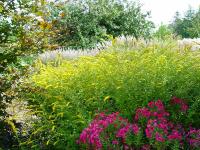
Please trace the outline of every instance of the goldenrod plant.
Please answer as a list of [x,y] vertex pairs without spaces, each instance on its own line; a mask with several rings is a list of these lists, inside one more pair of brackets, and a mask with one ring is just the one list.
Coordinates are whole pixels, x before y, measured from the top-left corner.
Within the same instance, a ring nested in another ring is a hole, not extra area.
[[[185,99],[191,108],[186,117],[175,118],[175,121],[185,124],[191,124],[197,128],[200,122],[199,118],[199,100],[200,96],[199,92],[200,84],[200,62],[199,51],[180,51],[176,42],[164,41],[155,41],[143,43],[143,39],[139,41],[133,40],[137,46],[132,48],[116,42],[114,45],[94,56],[83,56],[78,59],[66,60],[60,60],[60,63],[46,63],[48,64],[37,63],[37,73],[33,74],[29,80],[24,97],[31,105],[35,110],[35,114],[41,119],[33,125],[34,128],[26,142],[21,145],[38,149],[48,148],[61,149],[79,149],[76,141],[80,133],[88,124],[92,119],[95,114],[101,111],[114,112],[119,111],[127,118],[131,120],[132,116],[131,112],[135,111],[138,107],[142,107],[152,100],[162,99],[163,103],[167,105],[170,99],[174,96]],[[130,40],[127,45],[131,45]]]

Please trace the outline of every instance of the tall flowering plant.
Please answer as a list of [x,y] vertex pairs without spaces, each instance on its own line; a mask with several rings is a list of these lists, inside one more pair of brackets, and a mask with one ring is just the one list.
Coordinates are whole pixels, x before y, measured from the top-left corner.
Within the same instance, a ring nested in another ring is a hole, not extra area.
[[[200,146],[200,129],[191,128],[185,128],[181,123],[173,122],[170,117],[171,114],[168,112],[161,100],[148,102],[148,107],[138,108],[133,116],[133,121],[131,122],[124,118],[120,116],[119,112],[108,114],[102,113],[98,114],[88,127],[83,130],[77,142],[81,145],[85,145],[87,149],[97,150],[104,149],[117,149],[132,150],[139,149],[143,150],[158,149],[187,149],[185,148],[194,149],[198,149]],[[186,113],[188,109],[188,105],[181,99],[173,97],[170,102],[170,107],[178,107],[178,110],[182,112],[182,113]]]

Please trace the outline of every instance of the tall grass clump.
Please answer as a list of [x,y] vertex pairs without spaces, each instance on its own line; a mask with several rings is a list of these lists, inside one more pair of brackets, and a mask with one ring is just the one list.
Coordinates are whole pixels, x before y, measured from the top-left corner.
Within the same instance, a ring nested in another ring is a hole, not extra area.
[[82,56],[94,56],[100,52],[101,51],[108,48],[108,47],[112,45],[112,43],[111,41],[107,41],[105,42],[96,44],[95,48],[89,49],[72,49],[65,47],[59,47],[58,49],[51,51],[45,51],[45,52],[38,55],[38,59],[39,59],[44,63],[46,63],[58,60],[59,59],[74,59],[78,58]]
[[171,98],[175,96],[185,100],[191,108],[186,117],[174,118],[173,119],[187,125],[190,124],[195,127],[199,127],[200,121],[199,111],[200,105],[200,55],[199,51],[180,51],[178,47],[173,43],[148,43],[134,47],[123,48],[123,43],[118,45],[117,41],[109,50],[102,52],[95,56],[84,56],[74,60],[62,60],[58,65],[50,64],[45,65],[39,62],[36,68],[37,72],[29,79],[29,83],[26,89],[28,93],[25,94],[25,98],[35,110],[35,114],[39,117],[38,121],[34,126],[34,130],[26,142],[21,144],[34,147],[40,149],[50,148],[59,149],[78,149],[76,141],[82,131],[92,119],[95,114],[101,111],[114,112],[118,111],[131,121],[132,119],[132,113],[139,107],[144,107],[149,101],[153,100],[162,99],[166,106]]

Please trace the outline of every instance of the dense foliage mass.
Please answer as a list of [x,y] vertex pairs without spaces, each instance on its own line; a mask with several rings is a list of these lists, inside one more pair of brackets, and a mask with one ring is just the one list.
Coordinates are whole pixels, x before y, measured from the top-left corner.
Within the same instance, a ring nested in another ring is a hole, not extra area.
[[173,29],[174,33],[182,37],[183,38],[195,38],[200,37],[200,9],[196,10],[196,11],[191,8],[185,13],[184,17],[181,17],[179,12],[177,12],[174,18],[174,20],[171,26]]
[[122,35],[130,35],[137,38],[141,37],[150,38],[151,30],[153,26],[152,22],[148,20],[149,16],[149,12],[147,13],[142,13],[140,4],[134,3],[129,3],[121,1],[111,0],[113,1],[107,0],[87,0],[85,1],[79,0],[74,3],[67,3],[61,7],[55,8],[57,7],[52,8],[52,17],[60,18],[56,21],[55,27],[59,30],[58,35],[55,39],[58,43],[65,46],[69,46],[75,48],[81,48],[94,47],[96,43],[116,37]]
[[[0,75],[0,92],[4,93],[10,88],[12,83],[6,82],[7,78],[4,74],[9,73],[8,66],[17,63],[21,56],[25,56],[48,50],[57,48],[57,44],[61,45],[72,46],[76,48],[90,47],[94,47],[97,42],[101,42],[110,38],[117,36],[121,34],[132,35],[139,37],[148,35],[153,25],[150,21],[147,20],[149,14],[142,13],[140,7],[134,3],[129,5],[123,2],[113,1],[108,0],[104,1],[99,0],[97,1],[89,0],[91,1],[78,1],[54,2],[56,3],[44,0],[26,0],[8,1],[4,0],[0,2]],[[0,101],[2,101],[4,97],[0,96]]]
[[186,100],[191,109],[187,111],[188,115],[173,116],[175,121],[181,123],[186,126],[190,124],[194,127],[198,127],[200,123],[198,110],[199,110],[199,92],[200,84],[199,71],[200,63],[199,52],[181,51],[171,43],[159,43],[155,42],[133,48],[134,44],[128,43],[133,47],[127,51],[127,45],[115,45],[108,50],[94,57],[83,57],[79,59],[67,61],[65,60],[46,65],[40,64],[38,69],[41,70],[30,79],[34,87],[26,87],[31,91],[26,98],[35,109],[37,114],[40,118],[34,126],[32,133],[26,144],[32,146],[39,148],[46,147],[53,147],[56,149],[78,149],[76,142],[82,129],[84,129],[96,113],[106,110],[109,113],[120,111],[127,119],[132,120],[132,113],[139,107],[143,107],[151,100],[162,99],[164,104],[168,104],[172,96],[176,96]]
[[44,5],[44,4],[34,1],[29,0],[25,1],[20,0],[15,2],[11,1],[6,2],[1,2],[0,5],[2,10],[0,12],[0,35],[1,33],[0,40],[0,70],[1,72],[6,68],[8,64],[17,62],[16,61],[18,56],[24,56],[28,54],[32,54],[42,50],[43,49],[45,44],[48,44],[46,34],[45,36],[45,31],[41,30],[39,26],[39,22],[37,19],[37,13],[41,12],[40,13],[40,16],[44,15],[46,11],[41,11],[41,9]]

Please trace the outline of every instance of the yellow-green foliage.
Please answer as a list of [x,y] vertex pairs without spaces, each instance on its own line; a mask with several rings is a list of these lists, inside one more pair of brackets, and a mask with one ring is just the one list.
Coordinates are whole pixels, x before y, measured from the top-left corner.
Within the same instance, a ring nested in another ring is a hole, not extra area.
[[64,60],[58,65],[51,64],[47,65],[38,64],[40,71],[32,76],[31,81],[39,90],[35,92],[30,93],[29,97],[39,112],[41,119],[36,126],[44,132],[34,133],[36,137],[41,136],[38,140],[43,141],[44,146],[53,145],[58,149],[77,149],[75,142],[82,129],[86,127],[97,110],[119,111],[124,113],[126,117],[131,118],[133,113],[136,108],[146,105],[148,101],[160,99],[164,100],[166,104],[173,95],[187,100],[191,107],[194,107],[194,111],[188,114],[192,117],[187,119],[195,123],[192,119],[197,118],[196,123],[200,123],[197,113],[199,106],[197,103],[200,97],[199,88],[200,90],[200,54],[198,51],[194,52],[181,52],[175,47],[159,45],[148,45],[144,48],[139,48],[131,50],[117,51],[114,49],[103,52],[94,57],[85,57],[75,60],[68,61]]

